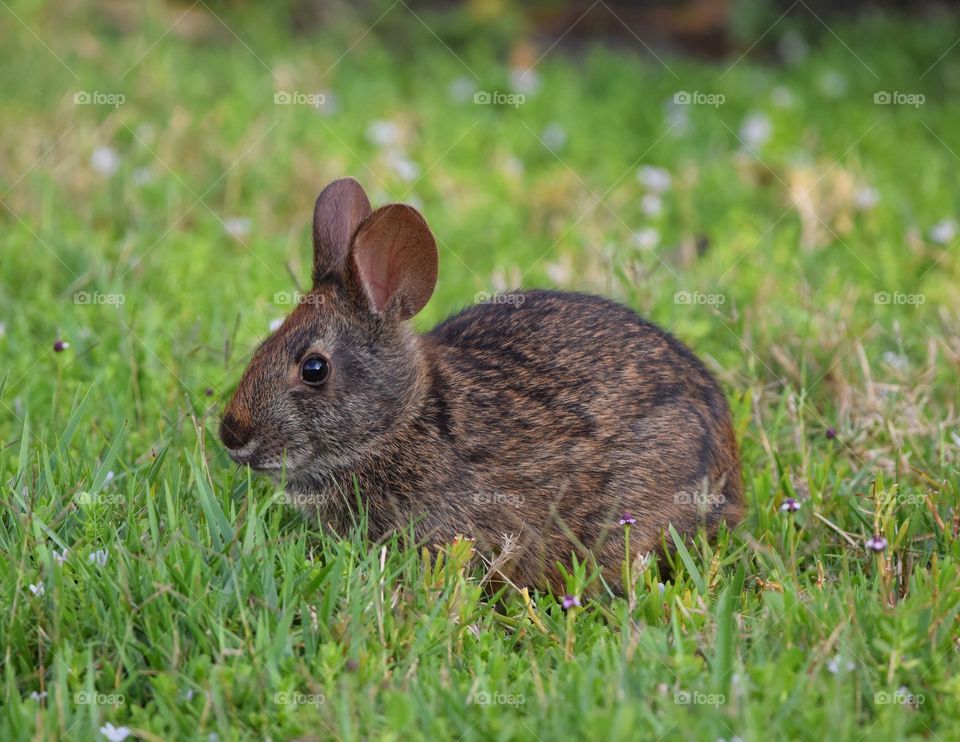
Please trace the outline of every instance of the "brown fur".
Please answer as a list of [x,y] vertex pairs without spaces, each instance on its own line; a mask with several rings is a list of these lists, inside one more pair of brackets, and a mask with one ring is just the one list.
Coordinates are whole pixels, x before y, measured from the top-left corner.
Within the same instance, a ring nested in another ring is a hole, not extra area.
[[[732,526],[741,518],[742,490],[739,457],[726,401],[716,381],[692,352],[668,333],[612,301],[589,295],[542,291],[517,292],[492,303],[473,306],[421,337],[405,321],[426,303],[436,279],[436,247],[424,221],[410,207],[385,207],[373,213],[356,181],[342,179],[321,194],[315,216],[315,286],[305,300],[258,349],[224,414],[220,434],[235,460],[280,477],[283,465],[291,499],[342,534],[357,518],[356,484],[367,512],[370,537],[376,538],[414,522],[417,538],[429,543],[449,542],[461,534],[477,539],[478,547],[492,557],[512,543],[501,573],[517,584],[564,590],[557,563],[569,564],[571,552],[590,551],[615,589],[624,555],[624,528],[618,522],[625,512],[634,516],[630,551],[659,553],[661,534],[670,523],[688,537],[702,525],[713,535],[722,519]],[[310,388],[300,380],[300,363],[318,352],[330,360],[332,373],[324,385]]]

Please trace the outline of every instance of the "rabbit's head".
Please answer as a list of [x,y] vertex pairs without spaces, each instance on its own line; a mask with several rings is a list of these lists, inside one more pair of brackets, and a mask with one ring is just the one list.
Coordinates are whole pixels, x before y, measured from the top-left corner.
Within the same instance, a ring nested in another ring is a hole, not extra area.
[[288,480],[306,479],[360,460],[397,426],[403,424],[426,384],[416,337],[407,321],[427,303],[436,284],[438,259],[435,241],[423,217],[408,205],[392,204],[373,211],[361,186],[351,178],[332,182],[317,199],[313,225],[313,286],[279,328],[259,346],[224,413],[219,433],[233,460],[279,477],[284,470]]

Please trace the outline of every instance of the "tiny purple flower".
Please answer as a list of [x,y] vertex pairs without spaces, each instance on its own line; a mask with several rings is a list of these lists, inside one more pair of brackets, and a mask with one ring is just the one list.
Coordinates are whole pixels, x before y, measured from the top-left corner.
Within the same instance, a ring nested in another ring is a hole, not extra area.
[[799,511],[801,507],[801,503],[793,498],[786,498],[781,505],[780,509],[781,511],[791,513]]
[[563,597],[562,602],[562,606],[564,610],[568,610],[574,607],[580,607],[581,603],[579,597],[574,595],[567,594]]
[[887,539],[879,535],[876,535],[867,540],[865,545],[868,549],[878,553],[884,551],[888,544]]
[[69,348],[71,346],[68,342],[61,339],[57,339],[53,345],[53,349],[55,353],[60,353]]
[[205,395],[209,397],[209,396],[213,396],[214,392],[215,391],[211,388],[209,387],[205,389]]
[[630,512],[625,512],[623,517],[619,520],[619,524],[623,526],[624,525],[633,525],[637,522],[635,518],[631,516]]
[[832,440],[836,438],[837,434],[835,428],[831,427],[828,427],[825,432],[826,438]]

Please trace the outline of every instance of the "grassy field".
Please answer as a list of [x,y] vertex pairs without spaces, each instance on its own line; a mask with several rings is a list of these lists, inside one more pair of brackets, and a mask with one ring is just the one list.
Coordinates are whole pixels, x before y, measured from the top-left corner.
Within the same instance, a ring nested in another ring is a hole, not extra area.
[[[517,71],[501,26],[477,34],[392,5],[374,29],[349,19],[311,36],[291,34],[253,7],[200,3],[187,13],[148,3],[143,18],[26,2],[0,6],[0,128],[0,471],[1,739],[287,739],[823,739],[960,739],[960,510],[960,383],[960,264],[957,252],[960,57],[952,21],[929,23],[874,17],[825,28],[800,7],[747,56],[713,63],[636,49],[513,47]],[[360,534],[334,541],[288,508],[266,480],[233,467],[216,436],[219,413],[254,346],[309,280],[309,223],[314,198],[329,179],[349,174],[361,179],[375,201],[406,200],[420,207],[441,243],[439,290],[416,322],[422,330],[486,294],[522,285],[585,290],[616,297],[677,334],[704,357],[728,390],[742,447],[748,505],[745,523],[713,545],[699,540],[679,550],[671,580],[650,565],[633,565],[627,598],[587,597],[590,574],[577,569],[567,587],[584,605],[565,611],[558,596],[506,592],[495,602],[484,594],[464,543],[434,564],[401,538],[375,549]]]

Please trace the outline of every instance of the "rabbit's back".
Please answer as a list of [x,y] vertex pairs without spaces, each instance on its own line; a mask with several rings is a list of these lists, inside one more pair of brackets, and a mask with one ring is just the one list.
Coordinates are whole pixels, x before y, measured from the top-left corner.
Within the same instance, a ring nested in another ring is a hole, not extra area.
[[[571,534],[595,552],[623,547],[611,529],[627,511],[636,519],[635,534],[650,550],[669,521],[681,532],[692,533],[701,522],[712,532],[721,519],[736,522],[742,497],[739,465],[727,402],[716,381],[694,354],[674,337],[615,302],[589,295],[536,291],[508,295],[503,301],[476,305],[441,324],[425,337],[434,369],[429,414],[460,462],[467,466],[493,508],[472,508],[472,519],[482,530],[506,527],[540,531],[539,544],[557,542],[542,529]],[[544,554],[547,565],[567,554]]]

